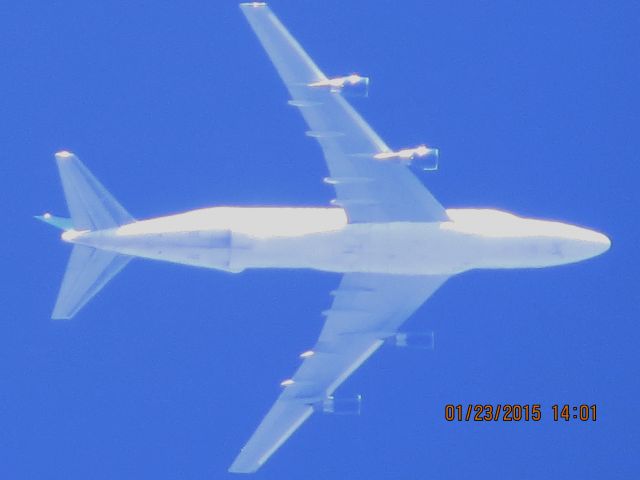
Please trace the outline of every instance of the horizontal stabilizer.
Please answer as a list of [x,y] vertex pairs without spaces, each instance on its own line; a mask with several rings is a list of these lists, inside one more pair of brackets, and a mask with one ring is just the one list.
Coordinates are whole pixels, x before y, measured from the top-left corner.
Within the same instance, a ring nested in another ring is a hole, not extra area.
[[75,230],[98,230],[112,228],[134,222],[134,219],[90,172],[75,154],[62,150],[55,155],[66,199],[73,225]]
[[76,244],[73,249],[64,277],[52,315],[52,319],[70,319],[94,296],[130,261],[131,257]]

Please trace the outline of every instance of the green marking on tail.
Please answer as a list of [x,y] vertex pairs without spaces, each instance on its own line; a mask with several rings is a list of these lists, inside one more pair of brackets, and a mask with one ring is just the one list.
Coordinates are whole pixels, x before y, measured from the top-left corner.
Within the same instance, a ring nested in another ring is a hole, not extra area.
[[74,228],[71,218],[61,217],[54,216],[49,213],[45,213],[44,215],[36,216],[34,217],[37,219],[64,231],[72,230]]

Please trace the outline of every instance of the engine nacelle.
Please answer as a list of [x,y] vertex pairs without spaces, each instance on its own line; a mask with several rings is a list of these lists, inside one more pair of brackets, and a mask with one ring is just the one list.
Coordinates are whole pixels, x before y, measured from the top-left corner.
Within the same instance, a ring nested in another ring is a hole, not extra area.
[[341,93],[346,96],[359,97],[368,97],[369,77],[363,77],[357,74],[354,74],[346,76],[333,78],[319,81],[308,84],[308,86],[315,88],[325,88],[335,93]]
[[433,331],[428,331],[424,332],[400,332],[393,336],[390,340],[393,345],[398,347],[418,349],[429,350],[433,350],[435,347],[435,339]]
[[374,155],[375,159],[383,161],[397,161],[426,171],[433,170],[437,170],[439,159],[439,150],[436,148],[431,148],[421,144],[420,146],[396,151],[382,152]]
[[349,415],[358,415],[361,413],[362,395],[359,394],[352,397],[342,397],[337,398],[333,396],[328,397],[317,405],[317,410],[321,411],[326,414]]

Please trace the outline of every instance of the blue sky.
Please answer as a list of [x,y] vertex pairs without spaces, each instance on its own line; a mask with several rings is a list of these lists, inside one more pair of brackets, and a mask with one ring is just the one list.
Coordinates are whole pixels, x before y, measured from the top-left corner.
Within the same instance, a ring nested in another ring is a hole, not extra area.
[[[0,206],[6,224],[2,237],[2,313],[0,325],[0,477],[13,479],[220,478],[277,395],[279,381],[295,371],[299,351],[314,343],[338,275],[306,271],[250,271],[237,275],[143,261],[134,262],[71,322],[52,322],[49,317],[69,251],[54,231],[30,217],[45,211],[67,213],[52,154],[63,148],[74,151],[135,217],[143,218],[212,205],[324,205],[333,197],[319,147],[303,135],[304,121],[286,104],[287,92],[234,2],[49,2],[23,1],[0,6],[0,146]],[[271,460],[257,478],[499,478],[635,478],[640,463],[638,286],[638,164],[639,6],[637,2],[381,2],[272,2],[272,7],[327,75],[357,73],[371,76],[370,98],[353,103],[391,147],[408,147],[424,142],[441,147],[441,169],[424,180],[444,206],[485,206],[588,226],[607,233],[613,241],[611,252],[582,264],[541,270],[471,272],[450,280],[409,322],[410,327],[436,330],[436,352],[382,350],[342,386],[342,393],[363,393],[365,400],[361,417],[313,417]],[[446,423],[442,417],[446,403],[543,403],[541,423]],[[598,404],[598,422],[582,424],[551,421],[550,404]]]

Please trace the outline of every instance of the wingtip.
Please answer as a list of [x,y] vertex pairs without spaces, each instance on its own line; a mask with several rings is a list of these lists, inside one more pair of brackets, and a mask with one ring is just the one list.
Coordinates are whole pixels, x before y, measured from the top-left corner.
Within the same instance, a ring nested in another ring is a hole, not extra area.
[[66,160],[72,158],[76,156],[71,152],[66,150],[62,150],[55,153],[55,155],[56,159],[61,160]]
[[240,8],[263,8],[268,6],[266,2],[244,2],[239,4]]
[[67,321],[72,319],[75,314],[75,312],[62,312],[57,302],[50,316],[51,320],[56,321]]
[[258,471],[263,464],[260,462],[255,462],[247,461],[246,457],[243,456],[243,453],[246,447],[247,446],[243,447],[238,455],[230,466],[227,471],[234,474],[250,474],[254,473]]
[[258,470],[259,466],[251,467],[247,467],[237,466],[234,464],[229,467],[228,472],[234,474],[250,474],[254,473]]

